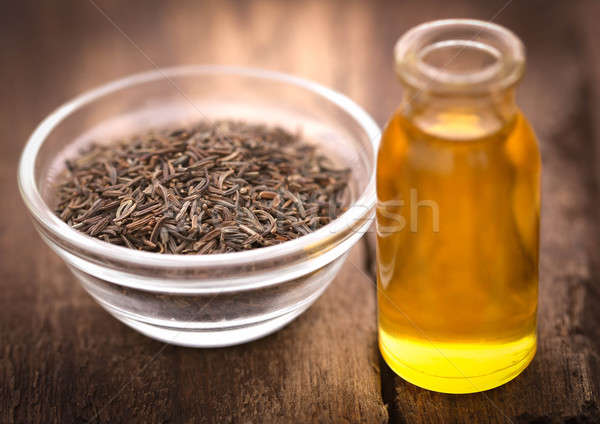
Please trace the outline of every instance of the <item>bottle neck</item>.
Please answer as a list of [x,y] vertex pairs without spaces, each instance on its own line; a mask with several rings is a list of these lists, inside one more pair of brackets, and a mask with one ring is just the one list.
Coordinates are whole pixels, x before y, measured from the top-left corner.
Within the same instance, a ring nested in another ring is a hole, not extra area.
[[515,102],[515,86],[523,74],[525,59],[523,45],[511,31],[492,23],[472,20],[451,19],[423,24],[407,32],[398,42],[395,49],[396,71],[405,88],[402,104],[402,111],[405,117],[425,132],[446,138],[467,139],[483,137],[500,130],[512,121],[518,112]]
[[472,139],[486,137],[503,129],[513,121],[518,112],[515,100],[515,89],[511,87],[497,92],[472,94],[456,92],[451,94],[438,94],[421,90],[405,84],[401,107],[401,112],[405,118],[422,131],[434,136],[451,139]]

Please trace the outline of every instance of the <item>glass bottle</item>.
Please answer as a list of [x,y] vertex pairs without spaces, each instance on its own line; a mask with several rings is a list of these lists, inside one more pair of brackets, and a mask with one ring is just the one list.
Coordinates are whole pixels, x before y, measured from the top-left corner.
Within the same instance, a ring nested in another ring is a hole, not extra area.
[[530,126],[515,104],[515,87],[524,71],[524,50],[520,41],[512,32],[498,25],[474,20],[445,20],[423,24],[411,30],[400,39],[395,49],[396,69],[404,89],[402,101],[383,133],[377,163],[377,253],[379,346],[386,363],[401,377],[418,386],[445,393],[466,393],[483,391],[510,381],[530,363],[536,351],[536,320],[538,289],[538,273],[540,186],[540,157],[535,136]]

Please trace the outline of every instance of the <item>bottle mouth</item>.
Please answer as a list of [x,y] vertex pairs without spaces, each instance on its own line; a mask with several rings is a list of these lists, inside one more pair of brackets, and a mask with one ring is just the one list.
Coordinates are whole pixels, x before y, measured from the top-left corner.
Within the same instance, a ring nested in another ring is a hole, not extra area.
[[460,19],[450,19],[426,23],[409,30],[396,44],[395,51],[396,71],[403,82],[419,90],[442,93],[465,92],[473,93],[480,92],[487,92],[504,89],[518,82],[524,72],[525,54],[523,45],[516,35],[504,27],[484,21]]

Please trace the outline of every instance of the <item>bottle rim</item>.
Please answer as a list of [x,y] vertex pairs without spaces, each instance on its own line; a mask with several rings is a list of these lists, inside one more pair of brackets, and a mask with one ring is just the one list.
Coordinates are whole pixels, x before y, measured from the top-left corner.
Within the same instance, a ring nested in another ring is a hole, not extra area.
[[525,49],[519,38],[510,30],[494,23],[468,19],[449,19],[429,22],[416,26],[403,35],[397,42],[394,51],[396,71],[402,82],[419,90],[438,93],[465,93],[490,92],[505,89],[517,83],[523,75],[525,64]]

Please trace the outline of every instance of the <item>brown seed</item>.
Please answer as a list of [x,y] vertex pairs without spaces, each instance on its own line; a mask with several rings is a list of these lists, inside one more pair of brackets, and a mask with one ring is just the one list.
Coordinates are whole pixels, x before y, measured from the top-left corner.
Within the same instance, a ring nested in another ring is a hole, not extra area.
[[193,127],[174,130],[150,131],[113,144],[92,144],[77,157],[66,162],[66,170],[57,187],[56,214],[74,228],[107,242],[160,253],[191,254],[230,252],[277,244],[306,234],[319,228],[344,211],[349,199],[349,170],[338,170],[313,146],[304,143],[298,136],[281,129],[230,121],[222,121],[212,124],[203,122]]

